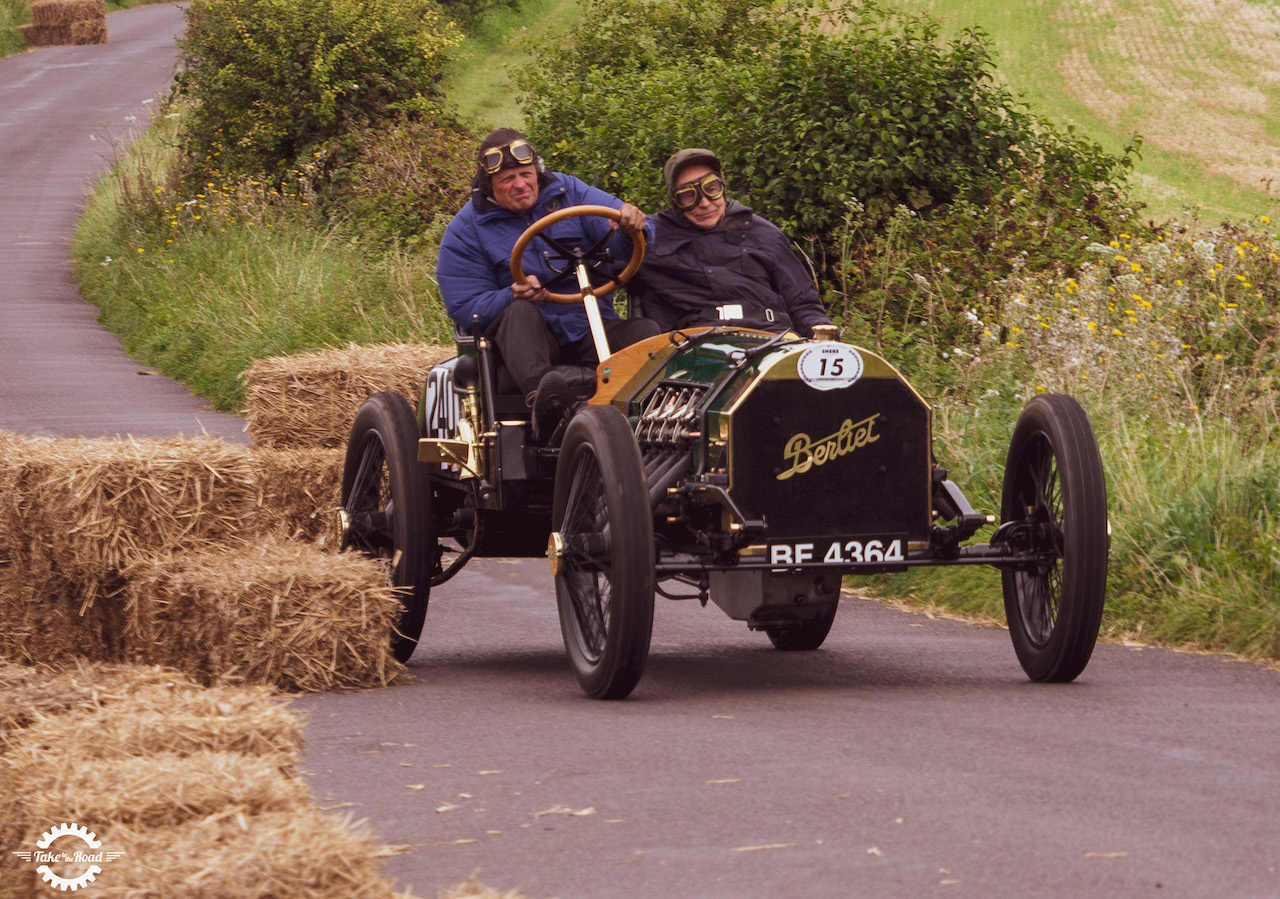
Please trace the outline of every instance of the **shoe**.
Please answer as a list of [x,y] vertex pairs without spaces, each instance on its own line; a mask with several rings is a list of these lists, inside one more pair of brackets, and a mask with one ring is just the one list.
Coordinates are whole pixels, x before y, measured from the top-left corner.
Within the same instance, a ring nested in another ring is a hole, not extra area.
[[567,415],[577,395],[560,372],[553,370],[543,376],[533,396],[532,406],[533,414],[533,433],[535,441],[544,445],[551,439],[557,428]]

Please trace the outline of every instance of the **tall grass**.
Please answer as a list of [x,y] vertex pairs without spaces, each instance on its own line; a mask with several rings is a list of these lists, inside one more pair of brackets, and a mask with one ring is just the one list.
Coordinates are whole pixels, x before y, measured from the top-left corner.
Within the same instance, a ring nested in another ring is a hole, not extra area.
[[25,41],[18,30],[18,25],[31,24],[30,0],[0,0],[0,57],[23,51],[26,47]]
[[[1143,418],[1115,403],[1099,402],[1089,407],[1107,474],[1112,541],[1103,635],[1171,646],[1231,652],[1249,658],[1280,660],[1280,448],[1274,439],[1243,438],[1236,423],[1220,418],[1202,419],[1190,427],[1161,418]],[[997,408],[941,406],[934,438],[940,460],[978,509],[998,512],[1004,453],[1017,410],[1005,403]],[[989,568],[921,569],[895,576],[856,579],[860,586],[880,595],[943,608],[979,619],[1004,621],[1000,576]]]
[[[994,285],[972,345],[948,348],[930,340],[905,370],[935,404],[935,452],[979,510],[998,512],[1007,442],[1023,402],[1041,392],[1067,392],[1080,399],[1093,418],[1108,481],[1112,545],[1104,632],[1170,645],[1188,645],[1271,659],[1280,658],[1280,311],[1280,244],[1268,218],[1214,230],[1195,223],[1170,228],[1152,240],[1119,233],[1113,241],[1090,248],[1098,261],[1070,276],[1030,271]],[[907,595],[983,618],[1003,618],[999,579],[990,571],[963,569],[921,571],[868,584],[889,595]]]
[[408,254],[393,247],[373,249],[341,224],[322,224],[310,203],[304,179],[281,194],[257,184],[207,185],[207,192],[192,201],[172,203],[177,190],[168,182],[175,122],[162,120],[135,144],[124,165],[97,186],[72,248],[82,291],[100,307],[103,323],[124,336],[126,349],[230,412],[243,407],[243,385],[238,377],[255,359],[350,343],[439,342],[452,333],[436,290],[433,254]]

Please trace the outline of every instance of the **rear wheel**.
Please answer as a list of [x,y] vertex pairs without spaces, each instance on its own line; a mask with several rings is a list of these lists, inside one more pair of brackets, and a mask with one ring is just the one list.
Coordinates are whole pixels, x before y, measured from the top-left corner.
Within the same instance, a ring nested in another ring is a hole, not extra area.
[[417,460],[417,420],[408,402],[398,394],[384,391],[369,398],[358,411],[349,438],[340,495],[345,522],[344,546],[384,562],[391,585],[398,588],[402,610],[391,639],[394,655],[402,662],[407,662],[416,647],[424,624],[436,551],[430,511],[430,489],[423,464]]
[[561,445],[555,483],[551,556],[562,632],[568,655],[581,688],[594,699],[622,699],[631,693],[641,677],[646,663],[652,629],[655,585],[654,546],[652,515],[640,452],[628,422],[618,410],[608,406],[586,406],[572,418]]
[[1016,424],[1006,464],[1002,505],[1003,521],[1022,521],[1025,526],[1014,531],[1011,538],[1018,550],[1040,557],[1021,569],[1002,571],[1003,594],[1010,634],[1020,663],[1031,680],[1061,682],[1074,680],[1086,667],[1096,641],[1104,605],[1109,546],[1105,477],[1096,439],[1086,413],[1073,398],[1063,395],[1042,395],[1028,403]]

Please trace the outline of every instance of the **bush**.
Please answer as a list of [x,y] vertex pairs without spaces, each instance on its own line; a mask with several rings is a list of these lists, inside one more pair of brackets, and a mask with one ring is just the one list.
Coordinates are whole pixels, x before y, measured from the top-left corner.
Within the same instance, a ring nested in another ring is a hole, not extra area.
[[357,154],[344,177],[341,191],[335,191],[328,201],[329,215],[345,215],[375,236],[413,241],[430,232],[441,216],[445,223],[468,201],[471,181],[475,171],[475,152],[480,139],[449,121],[404,119],[387,123],[359,135]]
[[[194,102],[182,139],[188,167],[198,181],[230,182],[257,175],[277,180],[310,159],[321,145],[335,142],[348,147],[352,133],[389,114],[411,117],[439,111],[438,81],[447,50],[460,39],[433,0],[234,0],[193,0],[187,10],[187,30],[179,42],[182,67],[174,89]],[[342,155],[331,153],[327,157],[341,165]]]
[[[530,134],[549,162],[649,209],[665,205],[660,166],[682,146],[707,146],[719,152],[732,194],[781,227],[814,259],[834,317],[852,331],[893,349],[924,323],[925,297],[934,303],[928,314],[943,317],[944,340],[973,338],[962,317],[973,297],[1026,261],[1023,248],[1048,265],[1069,269],[1081,262],[1081,247],[1121,221],[1131,151],[1119,157],[1035,117],[994,79],[995,59],[981,32],[970,30],[946,44],[933,21],[839,0],[825,9],[780,8],[757,0],[595,0],[574,30],[550,44],[521,75]],[[896,239],[901,265],[887,272],[886,251]],[[933,285],[924,298],[917,275]]]

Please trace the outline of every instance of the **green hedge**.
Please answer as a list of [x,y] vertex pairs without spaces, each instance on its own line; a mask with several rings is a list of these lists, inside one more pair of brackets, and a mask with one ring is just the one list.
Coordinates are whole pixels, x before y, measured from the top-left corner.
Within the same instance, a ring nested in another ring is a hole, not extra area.
[[[651,210],[665,205],[660,166],[672,152],[686,146],[710,146],[725,165],[730,192],[786,231],[813,258],[834,316],[857,330],[870,329],[878,343],[909,341],[913,322],[925,314],[951,316],[956,340],[969,332],[962,313],[1021,261],[1009,247],[1031,245],[1047,265],[1069,271],[1081,262],[1082,246],[1111,232],[1122,218],[1131,153],[1109,156],[1099,145],[1040,120],[995,78],[995,54],[980,31],[970,30],[948,43],[933,21],[886,10],[873,3],[837,2],[822,8],[780,6],[763,0],[594,0],[570,33],[550,39],[519,77],[531,136],[549,162]],[[945,309],[925,309],[918,281],[922,276]],[[905,249],[890,247],[894,229],[912,241]],[[882,263],[895,254],[902,262],[889,272]],[[903,212],[915,219],[904,228]]]
[[438,81],[447,51],[460,37],[433,0],[193,0],[187,10],[187,29],[179,42],[182,68],[176,83],[176,93],[193,101],[182,143],[192,174],[217,183],[257,176],[284,179],[305,168],[325,144],[351,144],[352,133],[388,115],[410,117],[436,113],[440,107]]

